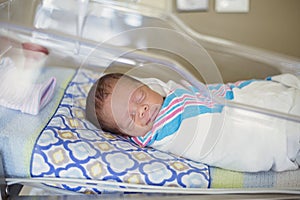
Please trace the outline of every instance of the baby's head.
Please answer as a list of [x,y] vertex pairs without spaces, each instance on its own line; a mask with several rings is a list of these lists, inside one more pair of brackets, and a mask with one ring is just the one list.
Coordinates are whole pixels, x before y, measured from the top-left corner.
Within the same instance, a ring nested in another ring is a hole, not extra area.
[[87,119],[103,130],[106,131],[118,134],[124,134],[130,136],[143,136],[150,131],[154,123],[154,121],[163,103],[163,97],[143,83],[133,78],[123,74],[117,73],[113,73],[102,76],[93,86],[88,94],[86,112]]

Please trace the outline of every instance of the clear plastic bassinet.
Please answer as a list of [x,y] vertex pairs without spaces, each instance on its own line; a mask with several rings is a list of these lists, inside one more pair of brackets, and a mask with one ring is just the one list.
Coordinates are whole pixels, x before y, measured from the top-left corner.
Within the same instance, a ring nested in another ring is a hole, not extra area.
[[[49,56],[45,65],[72,68],[79,70],[90,70],[96,73],[122,72],[140,78],[156,78],[165,82],[171,80],[184,85],[191,85],[204,95],[223,107],[240,111],[240,118],[246,117],[250,120],[256,121],[263,118],[274,119],[296,124],[300,124],[299,117],[274,111],[259,107],[251,106],[229,101],[213,94],[208,90],[205,84],[225,83],[254,78],[260,79],[286,72],[299,75],[300,69],[300,63],[299,59],[273,53],[217,38],[196,33],[188,27],[173,14],[126,2],[100,1],[55,1],[46,0],[42,1],[17,0],[2,2],[1,7],[1,26],[0,31],[2,39],[1,54],[5,55],[11,46],[5,42],[6,38],[15,42],[18,49],[18,43],[29,42],[41,45],[49,49]],[[211,150],[218,139],[224,117],[220,123],[212,125],[199,153],[204,156]],[[171,188],[155,188],[162,192],[175,193]],[[200,193],[204,191],[190,190],[180,190],[180,193]],[[134,190],[141,185],[125,185],[120,186]],[[143,192],[151,192],[151,187],[143,186]],[[109,185],[108,190],[120,190],[114,185]],[[72,103],[73,108],[79,107],[75,99]],[[290,192],[300,192],[294,188]],[[69,184],[69,180],[62,180]],[[20,9],[27,6],[29,9]],[[14,179],[8,180],[14,183]],[[187,87],[189,91],[194,92]]]

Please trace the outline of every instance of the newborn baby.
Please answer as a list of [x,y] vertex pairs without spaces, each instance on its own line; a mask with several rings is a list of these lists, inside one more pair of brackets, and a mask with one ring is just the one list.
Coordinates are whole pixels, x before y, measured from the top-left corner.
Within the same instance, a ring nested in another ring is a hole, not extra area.
[[158,80],[149,79],[147,84],[128,76],[116,73],[103,76],[94,84],[90,91],[87,99],[86,116],[95,125],[105,131],[128,136],[130,140],[143,147],[148,146],[196,161],[202,162],[210,165],[232,170],[252,172],[273,170],[277,171],[292,170],[299,168],[300,130],[300,123],[286,121],[281,119],[233,108],[228,107],[216,102],[212,97],[217,96],[233,101],[262,107],[300,116],[300,80],[295,76],[288,74],[273,77],[268,80],[250,80],[227,84],[215,84],[206,86],[212,95],[208,96],[201,93],[198,89],[188,85],[183,86],[172,82],[164,83]]

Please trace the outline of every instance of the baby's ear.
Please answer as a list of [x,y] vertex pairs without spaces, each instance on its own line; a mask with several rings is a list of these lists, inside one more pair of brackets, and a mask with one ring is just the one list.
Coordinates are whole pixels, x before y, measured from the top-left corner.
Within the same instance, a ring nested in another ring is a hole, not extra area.
[[107,99],[108,96],[112,94],[110,93],[104,93],[103,95],[105,100],[106,99]]

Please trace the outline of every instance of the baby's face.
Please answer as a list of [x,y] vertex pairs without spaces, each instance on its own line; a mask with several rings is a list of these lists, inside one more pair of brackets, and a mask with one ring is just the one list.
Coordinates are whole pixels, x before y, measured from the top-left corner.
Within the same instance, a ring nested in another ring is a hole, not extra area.
[[123,78],[116,83],[111,95],[110,100],[106,108],[111,112],[111,116],[114,120],[118,126],[121,131],[125,134],[131,136],[143,136],[150,131],[159,112],[163,102],[163,97],[159,94],[151,89],[147,86],[137,82]]

